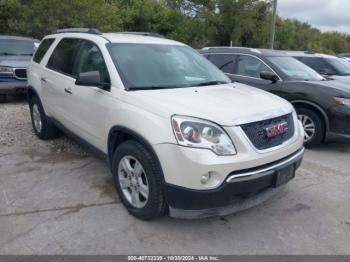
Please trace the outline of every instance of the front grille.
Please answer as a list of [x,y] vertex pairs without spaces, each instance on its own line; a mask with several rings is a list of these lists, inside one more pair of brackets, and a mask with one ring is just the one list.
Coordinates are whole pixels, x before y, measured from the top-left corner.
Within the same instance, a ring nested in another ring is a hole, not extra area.
[[[294,124],[292,112],[291,114],[285,115],[278,117],[266,120],[241,125],[241,127],[250,140],[257,149],[262,150],[274,147],[279,145],[293,137],[294,133]],[[269,138],[267,134],[266,128],[275,126],[285,122],[288,124],[288,129],[285,133],[274,136]]]
[[26,79],[27,77],[27,73],[26,69],[15,69],[14,72],[16,78],[22,79]]

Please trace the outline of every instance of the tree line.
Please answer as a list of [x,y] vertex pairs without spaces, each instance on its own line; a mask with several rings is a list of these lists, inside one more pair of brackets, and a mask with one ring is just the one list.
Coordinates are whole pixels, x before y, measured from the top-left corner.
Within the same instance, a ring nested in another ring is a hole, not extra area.
[[[88,27],[97,28],[104,32],[135,31],[157,32],[169,38],[184,42],[195,48],[200,48],[204,46],[218,46],[229,45],[262,48],[269,47],[270,26],[272,18],[272,1],[250,0],[0,0],[0,34],[5,34],[31,36],[39,39],[58,28],[75,27]],[[294,20],[277,17],[276,29],[275,48],[287,50],[304,50],[334,54],[344,52],[350,52],[350,35],[334,32],[323,33],[309,24]]]

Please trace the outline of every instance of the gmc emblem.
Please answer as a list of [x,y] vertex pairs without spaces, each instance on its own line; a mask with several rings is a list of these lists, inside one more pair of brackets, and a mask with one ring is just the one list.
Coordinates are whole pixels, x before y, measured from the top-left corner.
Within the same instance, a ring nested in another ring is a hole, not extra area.
[[266,130],[266,134],[268,138],[272,138],[285,133],[288,131],[288,124],[289,123],[285,122],[280,123],[280,124],[268,127],[264,130]]

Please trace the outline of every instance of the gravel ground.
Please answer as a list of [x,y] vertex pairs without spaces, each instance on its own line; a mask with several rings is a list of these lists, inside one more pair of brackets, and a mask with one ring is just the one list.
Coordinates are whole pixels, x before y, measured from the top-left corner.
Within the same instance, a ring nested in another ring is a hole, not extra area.
[[29,108],[27,103],[19,100],[8,103],[0,103],[0,146],[14,146],[34,148],[46,148],[55,153],[65,152],[83,156],[89,154],[73,141],[62,134],[59,138],[49,141],[38,140],[33,131],[31,121]]

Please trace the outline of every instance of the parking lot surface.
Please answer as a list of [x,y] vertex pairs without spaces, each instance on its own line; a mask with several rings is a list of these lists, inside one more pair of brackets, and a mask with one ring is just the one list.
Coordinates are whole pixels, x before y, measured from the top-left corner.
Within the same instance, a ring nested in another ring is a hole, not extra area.
[[121,204],[113,187],[110,173],[105,163],[85,151],[69,139],[62,135],[59,139],[47,142],[38,140],[32,132],[28,108],[25,102],[13,101],[0,106],[0,254],[193,254],[350,254],[350,144],[340,143],[330,143],[315,149],[307,150],[304,161],[295,178],[278,195],[259,206],[230,216],[198,220],[178,220],[167,217],[149,222],[140,221],[128,214]]

